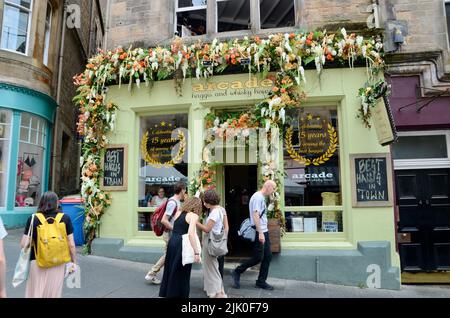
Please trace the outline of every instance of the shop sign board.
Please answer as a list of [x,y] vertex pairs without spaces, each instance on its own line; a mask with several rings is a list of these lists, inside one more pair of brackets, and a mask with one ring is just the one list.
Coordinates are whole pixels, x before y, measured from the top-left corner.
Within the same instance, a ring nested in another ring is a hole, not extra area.
[[352,189],[352,199],[353,207],[368,207],[393,206],[392,175],[391,156],[387,153],[383,153],[379,154],[356,154],[350,155],[351,173],[352,177],[351,181]]
[[127,172],[128,164],[127,165],[128,158],[128,145],[121,144],[123,145],[108,145],[105,150],[104,156],[102,158],[102,165],[104,172],[104,174],[100,181],[101,187],[103,190],[110,191],[127,191],[128,171]]

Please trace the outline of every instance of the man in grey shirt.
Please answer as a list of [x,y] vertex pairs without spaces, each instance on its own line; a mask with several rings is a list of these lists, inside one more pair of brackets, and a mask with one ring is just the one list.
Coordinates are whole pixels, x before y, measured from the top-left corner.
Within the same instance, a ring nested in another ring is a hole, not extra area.
[[233,283],[233,288],[240,288],[240,275],[246,271],[249,268],[261,263],[258,280],[256,282],[255,287],[273,291],[274,288],[266,282],[268,275],[269,268],[272,256],[269,237],[266,201],[266,198],[271,195],[276,191],[276,182],[268,180],[264,185],[262,189],[254,194],[250,200],[249,206],[250,218],[252,225],[254,225],[256,229],[256,234],[254,245],[254,252],[252,258],[237,267],[232,273]]
[[169,242],[171,231],[173,230],[174,220],[173,216],[174,216],[181,205],[181,201],[185,199],[184,198],[186,193],[186,185],[182,182],[180,182],[175,185],[175,192],[174,196],[170,198],[167,202],[165,213],[162,218],[161,223],[166,227],[167,231],[163,233],[163,238],[165,245],[164,254],[152,268],[148,274],[146,275],[145,280],[153,284],[158,285],[162,283],[156,276],[157,274],[165,264],[165,260],[168,242]]

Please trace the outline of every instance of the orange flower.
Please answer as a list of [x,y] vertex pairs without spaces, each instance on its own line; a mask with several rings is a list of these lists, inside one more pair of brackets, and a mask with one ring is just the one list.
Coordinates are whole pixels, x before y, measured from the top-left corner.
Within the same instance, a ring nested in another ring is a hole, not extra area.
[[281,93],[284,93],[282,94],[286,93],[286,89],[284,88],[282,88],[281,91]]
[[313,40],[313,34],[314,36],[313,32],[310,32],[307,38],[309,40]]
[[311,46],[312,42],[310,39],[307,39],[306,42],[307,45]]
[[234,66],[235,65],[237,64],[237,60],[236,59],[232,59],[231,62]]
[[88,68],[86,69],[94,69],[95,68],[94,64],[90,63],[89,64],[88,63],[86,67]]
[[294,32],[293,34],[292,32],[289,37],[291,39],[293,39],[295,36]]
[[207,183],[212,183],[212,179],[210,178],[208,178],[207,181]]
[[328,54],[327,56],[327,60],[333,61],[333,57],[332,54]]
[[276,86],[274,86],[272,90],[274,91],[272,92],[276,92],[275,93],[279,91],[279,88]]

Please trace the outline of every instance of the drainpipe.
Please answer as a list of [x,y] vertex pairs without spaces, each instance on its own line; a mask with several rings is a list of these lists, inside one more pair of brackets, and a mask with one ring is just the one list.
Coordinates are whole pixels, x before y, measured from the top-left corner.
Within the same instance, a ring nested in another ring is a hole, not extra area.
[[58,131],[59,114],[60,110],[61,96],[62,71],[63,67],[64,53],[65,43],[66,27],[67,13],[68,15],[67,8],[68,5],[66,0],[64,2],[64,10],[62,22],[61,27],[61,37],[59,57],[58,79],[57,86],[57,94],[56,101],[58,106],[56,112],[54,128],[53,145],[53,154],[52,177],[52,189],[55,190],[56,182],[56,164],[55,160],[57,151]]
[[107,44],[109,32],[110,26],[109,27],[110,20],[111,2],[111,0],[107,0],[106,17],[105,25],[105,29],[103,45],[103,50],[106,51],[107,49]]

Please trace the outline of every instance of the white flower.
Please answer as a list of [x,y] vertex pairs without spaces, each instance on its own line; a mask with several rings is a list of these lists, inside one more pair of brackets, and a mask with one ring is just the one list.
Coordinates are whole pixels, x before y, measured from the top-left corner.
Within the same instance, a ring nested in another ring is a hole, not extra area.
[[342,27],[341,32],[345,38],[347,37],[347,33],[344,27],[343,29]]
[[357,45],[360,46],[362,45],[363,41],[363,37],[361,36],[357,36],[356,41]]
[[262,108],[261,111],[261,117],[264,117],[266,112],[266,108]]
[[80,158],[80,166],[83,166],[84,161],[84,157],[82,155]]
[[196,77],[199,81],[201,76],[201,71],[199,67],[197,67],[196,70]]
[[281,107],[280,113],[280,117],[282,121],[283,124],[285,124],[285,116],[286,114],[284,106],[282,109]]
[[242,136],[245,137],[247,137],[251,134],[250,133],[249,129],[244,129],[242,132]]
[[214,122],[214,126],[217,127],[220,125],[220,119],[217,117]]
[[271,124],[271,120],[270,119],[266,119],[266,126],[265,127],[266,131],[269,131],[270,129]]

